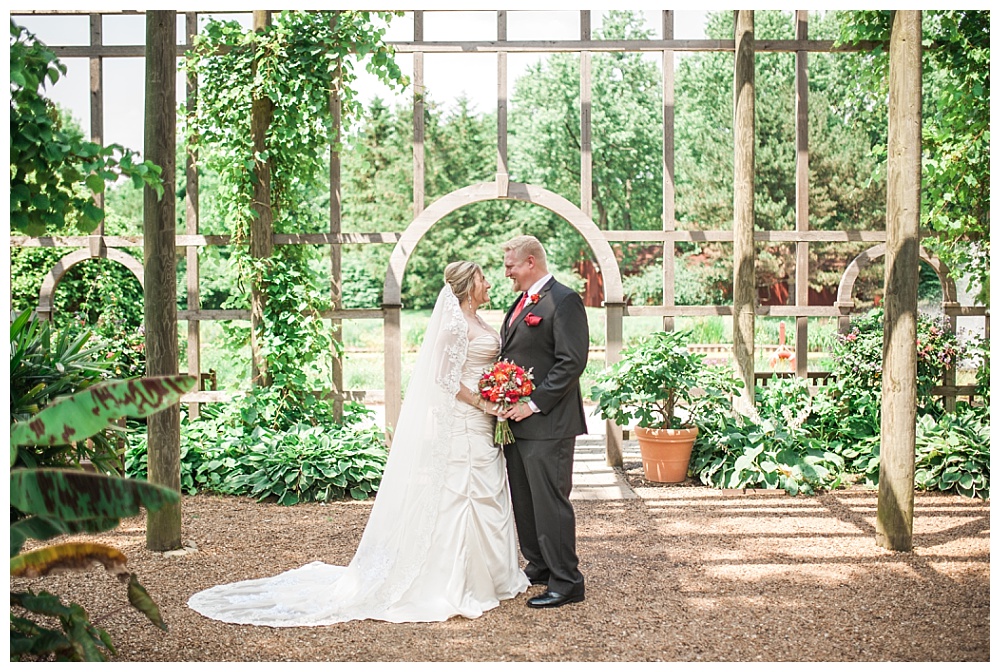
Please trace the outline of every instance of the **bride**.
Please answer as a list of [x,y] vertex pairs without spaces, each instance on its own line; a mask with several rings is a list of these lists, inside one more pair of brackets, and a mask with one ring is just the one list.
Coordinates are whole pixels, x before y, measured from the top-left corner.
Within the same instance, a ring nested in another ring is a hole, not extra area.
[[191,596],[187,605],[209,618],[226,622],[280,627],[313,626],[366,619],[400,622],[444,621],[457,614],[471,619],[528,589],[529,581],[519,566],[503,452],[493,444],[494,411],[477,393],[478,376],[496,361],[500,348],[499,335],[476,312],[487,301],[490,287],[477,263],[462,261],[449,264],[408,388],[381,484],[358,549],[347,567],[314,562],[276,576],[216,586]]

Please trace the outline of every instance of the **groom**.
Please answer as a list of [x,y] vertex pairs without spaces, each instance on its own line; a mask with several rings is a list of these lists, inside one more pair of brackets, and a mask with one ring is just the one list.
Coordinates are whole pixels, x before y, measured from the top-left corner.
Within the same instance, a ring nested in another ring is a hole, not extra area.
[[504,447],[514,515],[521,551],[528,563],[524,570],[533,585],[547,585],[547,591],[526,601],[530,608],[548,608],[585,600],[584,578],[578,569],[575,535],[575,514],[569,499],[571,491],[575,437],[587,431],[579,380],[588,360],[589,334],[586,313],[580,295],[555,280],[547,269],[545,250],[534,236],[519,236],[503,244],[505,272],[521,295],[508,312],[501,329],[501,357],[533,371],[535,388],[528,403],[520,402],[499,417],[510,419],[515,443]]

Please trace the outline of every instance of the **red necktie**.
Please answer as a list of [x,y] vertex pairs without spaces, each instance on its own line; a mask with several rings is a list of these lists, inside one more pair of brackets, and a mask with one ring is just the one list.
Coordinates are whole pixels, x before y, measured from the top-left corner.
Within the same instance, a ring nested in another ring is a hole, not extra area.
[[523,293],[520,301],[515,309],[511,315],[508,323],[508,327],[512,326],[516,318],[520,313],[526,305],[528,296],[527,292]]

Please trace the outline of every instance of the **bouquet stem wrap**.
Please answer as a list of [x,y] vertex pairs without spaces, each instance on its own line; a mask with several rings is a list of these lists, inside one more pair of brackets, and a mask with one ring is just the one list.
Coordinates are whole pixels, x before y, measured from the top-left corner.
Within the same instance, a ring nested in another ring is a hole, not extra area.
[[511,444],[515,441],[508,420],[500,419],[496,423],[494,435],[494,442],[496,445],[503,446]]

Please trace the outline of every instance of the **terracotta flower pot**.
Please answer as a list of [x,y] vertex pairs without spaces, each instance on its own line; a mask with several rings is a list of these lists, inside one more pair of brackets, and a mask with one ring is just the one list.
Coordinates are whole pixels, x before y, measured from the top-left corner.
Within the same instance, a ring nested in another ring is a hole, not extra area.
[[692,448],[698,434],[697,427],[677,429],[654,429],[635,427],[633,431],[638,441],[643,464],[645,478],[650,481],[666,483],[679,483],[686,479]]

